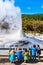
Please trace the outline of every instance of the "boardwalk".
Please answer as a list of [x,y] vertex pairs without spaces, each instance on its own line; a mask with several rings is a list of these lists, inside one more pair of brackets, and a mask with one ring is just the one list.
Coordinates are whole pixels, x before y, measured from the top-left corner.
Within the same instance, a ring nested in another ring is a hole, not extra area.
[[2,59],[0,59],[0,65],[43,65],[43,60],[42,58],[40,62],[38,62],[38,61],[33,63],[32,61],[31,61],[27,63],[22,62],[10,63],[8,59],[4,58]]
[[43,62],[33,63],[26,63],[16,64],[12,64],[8,62],[6,63],[0,63],[0,65],[43,65]]
[[[1,54],[1,52],[0,53],[2,56],[0,56],[0,65],[43,65],[43,58],[41,58],[41,61],[39,62],[38,61],[34,63],[31,60],[29,63],[24,63],[24,62],[21,63],[21,62],[19,63],[17,62],[13,64],[11,64],[8,59],[9,57],[8,56],[6,57],[6,54],[9,55],[9,54],[7,54],[7,53],[9,53],[9,51],[6,51],[6,53],[4,51],[6,50],[3,51],[4,53]],[[41,52],[41,56],[43,56],[43,51]],[[3,56],[3,55],[5,55]],[[2,51],[2,50],[1,50]]]

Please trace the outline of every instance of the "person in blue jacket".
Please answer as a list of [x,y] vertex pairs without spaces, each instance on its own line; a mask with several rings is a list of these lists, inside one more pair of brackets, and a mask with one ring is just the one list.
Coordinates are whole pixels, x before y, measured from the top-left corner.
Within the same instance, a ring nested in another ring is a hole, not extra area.
[[16,54],[19,62],[21,60],[23,59],[22,52],[21,48],[17,48]]
[[36,59],[36,51],[37,53],[36,45],[33,45],[33,47],[31,47],[32,55],[32,60],[35,61]]
[[13,50],[11,50],[9,57],[10,62],[13,63],[15,62],[16,58],[15,51]]

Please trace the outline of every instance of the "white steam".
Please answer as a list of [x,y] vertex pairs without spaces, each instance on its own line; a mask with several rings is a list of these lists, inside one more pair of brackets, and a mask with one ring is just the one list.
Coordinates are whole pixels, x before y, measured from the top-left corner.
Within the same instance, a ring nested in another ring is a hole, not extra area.
[[14,25],[18,27],[20,31],[22,23],[21,22],[21,15],[20,8],[19,7],[15,7],[14,4],[14,0],[5,0],[5,2],[2,1],[4,0],[0,0],[0,22],[2,22],[4,18],[4,22],[8,22],[10,24],[11,28],[14,28]]
[[[0,23],[7,22],[9,24],[10,28],[8,30],[9,32],[7,34],[5,34],[6,33],[6,30],[5,29],[3,30],[3,29],[0,29],[0,33],[1,35],[0,35],[0,39],[3,40],[3,43],[4,43],[5,39],[7,43],[8,40],[20,39],[20,36],[21,36],[21,30],[22,30],[22,20],[21,20],[21,12],[20,12],[20,8],[19,7],[16,7],[14,6],[14,0],[5,0],[5,2],[3,2],[3,0],[0,0]],[[7,39],[9,39],[7,40]],[[10,34],[9,34],[10,33]],[[3,39],[4,39],[4,40]]]
[[[14,0],[9,1],[9,0],[5,0],[5,2],[3,2],[3,0],[0,0],[0,20],[2,20],[5,17],[5,15],[7,15],[7,12],[8,14],[12,14],[13,15],[15,14],[16,11],[18,11],[19,12],[20,11],[20,8],[18,7],[18,10],[16,10],[17,9],[16,7],[15,8],[13,3],[14,3]],[[9,10],[9,13],[8,13]],[[18,10],[19,10],[19,11]],[[12,12],[13,11],[13,12]],[[17,15],[17,14],[16,14]]]

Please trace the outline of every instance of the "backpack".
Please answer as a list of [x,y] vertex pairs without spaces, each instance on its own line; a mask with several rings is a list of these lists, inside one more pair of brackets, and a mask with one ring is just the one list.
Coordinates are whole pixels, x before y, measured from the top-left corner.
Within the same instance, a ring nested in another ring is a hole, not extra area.
[[39,54],[41,54],[41,50],[39,50]]
[[37,54],[41,54],[41,49],[37,49]]

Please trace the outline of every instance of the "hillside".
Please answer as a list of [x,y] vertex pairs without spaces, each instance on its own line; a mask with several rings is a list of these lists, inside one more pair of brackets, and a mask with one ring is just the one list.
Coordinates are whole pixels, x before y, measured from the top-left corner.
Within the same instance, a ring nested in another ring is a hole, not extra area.
[[22,19],[23,25],[22,23],[23,29],[23,31],[27,33],[43,33],[43,14],[35,14],[31,15],[27,14],[22,14]]

